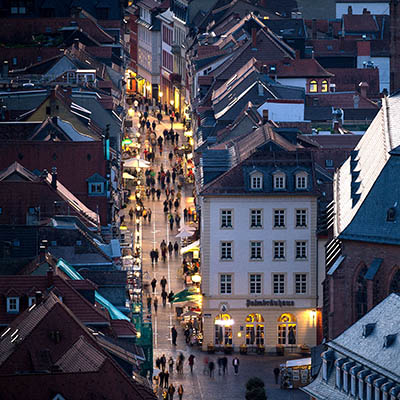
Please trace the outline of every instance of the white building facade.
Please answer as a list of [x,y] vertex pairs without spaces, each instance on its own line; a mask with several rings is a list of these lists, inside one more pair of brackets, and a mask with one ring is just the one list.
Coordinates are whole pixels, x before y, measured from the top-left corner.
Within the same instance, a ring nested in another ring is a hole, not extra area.
[[[201,197],[201,250],[202,272],[204,351],[210,346],[231,346],[236,350],[243,347],[263,348],[267,351],[275,351],[276,346],[295,349],[304,345],[315,346],[317,339],[317,283],[318,279],[317,264],[317,197],[311,189],[313,179],[309,171],[299,169],[290,173],[276,168],[273,172],[260,169],[244,177],[249,183],[247,193],[225,195],[223,188],[220,193],[211,194],[206,188]],[[267,188],[272,185],[269,194]]]

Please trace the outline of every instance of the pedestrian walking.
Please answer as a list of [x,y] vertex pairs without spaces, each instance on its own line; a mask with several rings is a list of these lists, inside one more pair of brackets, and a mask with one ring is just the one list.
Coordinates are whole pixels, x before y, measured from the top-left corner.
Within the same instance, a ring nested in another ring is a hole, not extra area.
[[174,296],[174,292],[171,290],[168,295],[168,300],[171,305],[172,305]]
[[168,390],[169,400],[173,400],[174,394],[176,390],[172,383],[171,383],[168,388]]
[[190,330],[188,327],[184,330],[185,340],[186,344],[189,344],[190,338]]
[[157,189],[156,192],[157,199],[159,202],[161,194],[161,190],[159,189]]
[[162,388],[164,384],[164,379],[165,375],[163,371],[161,371],[158,376],[159,378],[160,387]]
[[215,365],[213,361],[209,361],[208,366],[210,379],[211,378],[214,376],[214,371]]
[[150,208],[148,208],[147,210],[148,220],[150,224],[151,222],[151,220],[152,212]]
[[166,363],[166,357],[164,353],[160,359],[160,362],[162,370],[163,371],[165,371]]
[[205,376],[208,372],[208,365],[209,361],[207,356],[203,358],[203,373]]
[[173,374],[173,371],[174,361],[172,357],[171,355],[168,361],[169,369],[169,373],[172,374]]
[[172,343],[172,344],[176,346],[176,341],[178,334],[176,329],[174,325],[171,329]]
[[154,132],[156,128],[156,123],[154,120],[152,123],[152,128]]
[[154,278],[153,279],[151,282],[152,290],[153,294],[155,293],[156,283],[157,285],[157,280],[158,279]]
[[169,255],[170,257],[173,251],[173,245],[171,241],[170,241],[168,245],[168,249]]
[[153,265],[155,261],[155,257],[154,250],[153,248],[150,252],[151,264]]
[[[179,249],[179,246],[177,241],[175,241],[174,246],[174,250],[175,254],[177,254]],[[179,228],[179,225],[178,226]]]
[[226,356],[225,355],[222,359],[223,369],[223,376],[224,374],[224,377],[227,372],[228,360]]
[[188,359],[188,363],[190,368],[191,373],[193,374],[193,369],[195,356],[192,354],[191,354]]
[[273,371],[275,379],[275,384],[278,384],[278,382],[280,371],[279,367],[275,367]]
[[130,221],[132,221],[133,220],[134,212],[132,208],[130,208],[129,213]]
[[157,358],[156,359],[155,364],[156,362],[156,366],[159,370],[161,367],[161,361],[159,357]]
[[176,145],[178,145],[179,139],[179,134],[177,131],[175,134],[175,139]]
[[168,157],[168,158],[170,162],[171,164],[173,159],[173,155],[172,151],[170,151]]
[[149,297],[147,297],[147,305],[148,313],[151,313],[151,309],[152,299],[149,295]]
[[166,256],[167,252],[166,248],[163,248],[161,254],[162,252],[162,259],[165,264],[166,261]]
[[222,375],[223,363],[222,357],[220,357],[217,359],[218,369],[218,375]]
[[180,384],[178,388],[178,392],[179,400],[182,400],[183,398],[184,390],[182,384]]
[[181,218],[178,213],[177,215],[176,213],[175,220],[177,227],[177,229],[180,229],[180,222]]
[[169,380],[169,372],[166,370],[164,373],[164,387],[167,388],[168,388]]
[[157,314],[158,306],[158,299],[159,298],[155,297],[153,303],[155,314]]
[[155,262],[156,264],[158,263],[159,255],[158,249],[155,249],[155,253],[154,254],[155,258]]
[[167,306],[166,305],[167,296],[167,292],[166,291],[162,291],[161,295],[162,299],[163,307]]
[[180,374],[183,374],[183,367],[185,358],[183,354],[181,352],[178,357],[179,363],[179,370]]
[[239,366],[240,362],[238,358],[236,357],[232,360],[232,364],[234,368],[234,371],[235,375],[238,375],[239,371]]
[[188,215],[188,211],[187,208],[184,208],[183,212],[184,216],[184,221],[187,222]]
[[166,291],[165,290],[167,284],[167,281],[165,277],[166,276],[163,276],[160,282],[161,288],[162,286],[162,291]]

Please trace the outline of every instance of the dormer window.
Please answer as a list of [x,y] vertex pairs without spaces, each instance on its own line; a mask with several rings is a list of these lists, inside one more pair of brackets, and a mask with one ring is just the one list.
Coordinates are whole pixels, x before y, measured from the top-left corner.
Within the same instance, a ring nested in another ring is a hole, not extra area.
[[263,186],[263,176],[261,173],[257,172],[251,174],[250,181],[250,185],[252,190],[261,190]]
[[299,190],[306,190],[308,185],[307,178],[307,173],[303,172],[296,174],[296,189]]
[[286,188],[286,177],[284,173],[283,172],[279,172],[275,174],[274,173],[273,180],[274,190],[282,190]]
[[387,210],[386,221],[389,222],[394,222],[395,220],[396,212],[395,208],[392,207]]
[[107,185],[106,182],[107,182],[105,178],[104,178],[100,175],[96,173],[87,179],[88,185],[88,194],[91,196],[105,196],[106,194],[106,189]]
[[321,92],[328,92],[328,82],[327,80],[323,80],[321,83]]
[[19,297],[7,297],[7,313],[19,313]]
[[311,80],[309,83],[309,91],[310,93],[314,93],[318,92],[318,84],[316,80]]

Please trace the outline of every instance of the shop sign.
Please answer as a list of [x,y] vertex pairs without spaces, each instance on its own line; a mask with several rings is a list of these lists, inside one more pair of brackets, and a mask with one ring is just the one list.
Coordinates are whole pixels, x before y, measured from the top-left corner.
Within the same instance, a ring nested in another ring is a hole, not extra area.
[[256,306],[270,306],[274,307],[295,306],[295,301],[293,300],[279,300],[281,299],[273,300],[265,300],[267,299],[259,300],[255,300],[247,299],[246,304],[247,307]]

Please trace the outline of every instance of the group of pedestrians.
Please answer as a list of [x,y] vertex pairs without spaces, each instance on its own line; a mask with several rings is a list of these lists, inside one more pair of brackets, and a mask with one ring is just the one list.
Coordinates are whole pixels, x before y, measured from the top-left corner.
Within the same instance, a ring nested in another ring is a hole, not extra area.
[[[161,291],[161,295],[162,303],[163,307],[166,307],[167,299],[170,304],[172,304],[174,299],[175,294],[171,289],[168,294],[166,287],[167,287],[167,280],[164,275],[160,281]],[[158,304],[156,293],[157,279],[154,277],[150,283],[152,288],[152,294],[154,298],[153,302],[154,310],[155,314],[157,314]],[[148,310],[149,314],[151,311],[151,307],[152,297],[148,295],[147,299],[147,303],[149,311]]]
[[[214,373],[216,365],[213,359],[209,359],[206,355],[203,360],[203,374],[208,375],[212,378],[214,377]],[[226,375],[228,370],[228,358],[226,356],[218,358],[217,362],[218,366],[218,374],[221,375]],[[240,360],[236,357],[235,356],[232,360],[232,364],[234,371],[234,375],[238,375],[239,374],[239,370]]]
[[[182,375],[183,373],[183,364],[185,359],[184,355],[180,353],[177,358],[175,363],[171,355],[167,362],[165,354],[160,357],[156,359],[155,363],[157,368],[161,370],[158,375],[154,376],[154,382],[157,389],[162,389],[162,395],[164,399],[173,400],[176,391],[178,395],[180,400],[184,399],[183,398],[184,390],[182,383],[176,388],[173,383],[169,383],[169,379],[173,376],[174,372],[174,365],[176,365],[176,373]],[[190,356],[188,362],[192,371],[193,366],[194,356],[193,355],[191,360]]]

